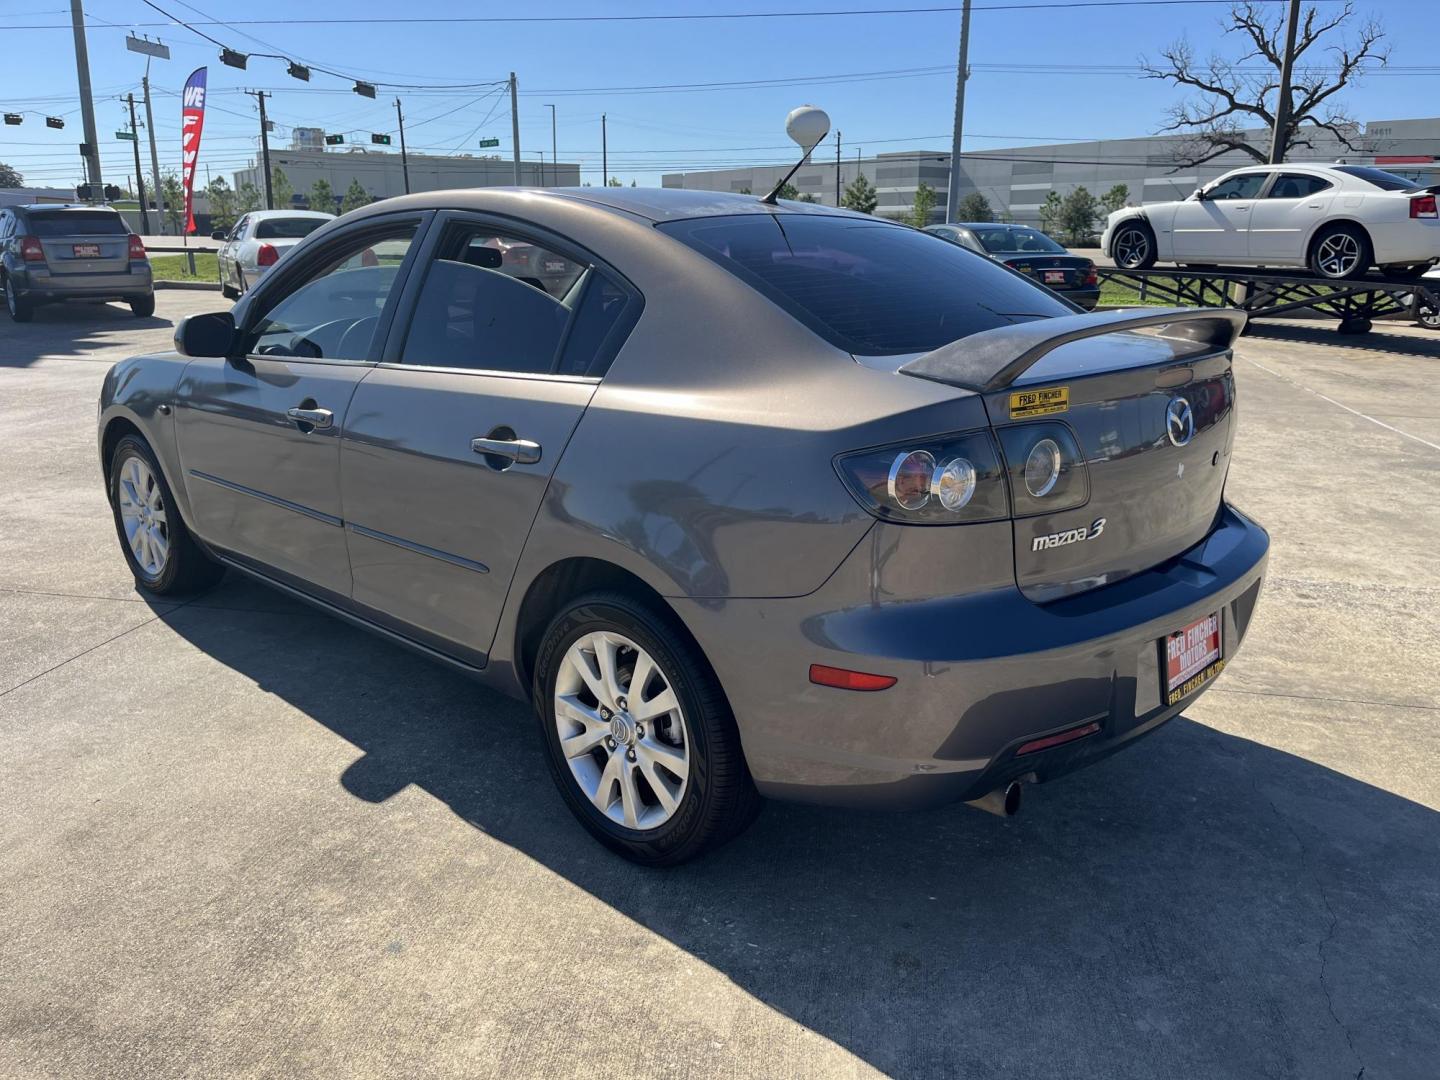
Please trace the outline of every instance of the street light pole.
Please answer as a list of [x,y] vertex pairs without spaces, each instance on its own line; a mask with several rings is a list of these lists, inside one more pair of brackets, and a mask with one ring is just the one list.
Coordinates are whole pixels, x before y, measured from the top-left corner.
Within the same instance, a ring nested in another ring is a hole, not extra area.
[[1300,0],[1290,0],[1287,24],[1287,36],[1280,77],[1280,85],[1268,162],[1274,164],[1283,162],[1288,141],[1287,136],[1292,110],[1291,94],[1292,72],[1298,23],[1300,15]]
[[602,186],[608,186],[609,182],[608,165],[608,145],[607,122],[606,114],[602,114]]
[[965,90],[968,77],[968,44],[971,8],[971,0],[963,0],[958,62],[956,97],[954,117],[945,221],[954,223],[958,218],[959,184]]
[[103,185],[89,69],[82,0],[71,0],[72,28],[85,142],[84,156],[88,183],[91,189],[91,202],[99,201],[103,196]]
[[246,93],[256,97],[259,105],[262,167],[264,175],[264,186],[266,205],[267,209],[274,210],[273,186],[268,143],[268,125],[265,106],[265,99],[268,94],[264,91],[246,91]]
[[142,78],[142,88],[146,119],[147,134],[152,171],[152,187],[157,210],[157,235],[164,235],[165,228],[166,206],[158,162],[158,155],[148,76],[149,61],[147,57],[146,74]]
[[545,107],[549,108],[552,113],[552,156],[551,160],[552,180],[558,182],[558,157],[556,133],[556,106],[548,103]]
[[521,156],[518,114],[518,93],[516,75],[512,70],[509,79],[509,86],[511,103],[514,186],[521,187]]
[[841,133],[838,128],[835,133],[836,137],[836,166],[835,189],[836,206],[839,207],[841,202]]
[[145,235],[151,235],[149,214],[146,202],[146,196],[138,140],[138,133],[134,97],[133,93],[128,93],[127,98],[137,183],[137,193],[139,198],[142,228]]

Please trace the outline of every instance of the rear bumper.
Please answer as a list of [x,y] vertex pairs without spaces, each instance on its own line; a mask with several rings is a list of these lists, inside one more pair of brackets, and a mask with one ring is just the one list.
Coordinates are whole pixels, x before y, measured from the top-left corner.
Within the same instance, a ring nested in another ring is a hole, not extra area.
[[1061,296],[1075,303],[1087,311],[1094,309],[1099,301],[1101,291],[1098,287],[1063,290],[1057,290]]
[[[1098,760],[1143,736],[1183,710],[1195,696],[1170,705],[1162,700],[1159,640],[1196,619],[1218,612],[1222,615],[1224,659],[1233,658],[1248,629],[1266,566],[1269,538],[1262,528],[1227,506],[1207,539],[1162,566],[1101,589],[1043,606],[1028,601],[1011,582],[948,597],[906,598],[905,583],[885,565],[915,567],[914,552],[898,551],[909,536],[928,534],[921,544],[959,530],[875,526],[883,535],[866,539],[824,587],[809,596],[785,600],[693,601],[679,608],[715,667],[736,715],[751,770],[763,793],[772,797],[854,805],[908,807],[975,798],[1018,776],[1047,781]],[[898,677],[889,690],[861,693],[816,686],[807,680],[811,662]],[[1092,721],[1100,730],[1078,741],[1021,757],[1015,751],[1032,740]],[[934,571],[955,580],[944,565]]]
[[1409,219],[1401,221],[1369,224],[1367,228],[1372,244],[1374,262],[1378,265],[1427,262],[1440,258],[1440,219]]
[[153,274],[148,263],[132,263],[130,272],[56,275],[30,268],[11,270],[10,280],[19,295],[35,303],[52,303],[73,300],[128,300],[142,298],[153,294]]

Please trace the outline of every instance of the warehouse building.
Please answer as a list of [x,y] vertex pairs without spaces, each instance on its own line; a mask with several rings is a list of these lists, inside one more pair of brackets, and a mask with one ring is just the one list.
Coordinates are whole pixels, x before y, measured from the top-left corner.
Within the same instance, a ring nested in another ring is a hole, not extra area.
[[[1127,186],[1129,204],[1181,199],[1231,169],[1255,163],[1250,156],[1234,150],[1198,167],[1178,165],[1187,142],[1182,136],[1155,136],[964,152],[959,172],[960,196],[979,191],[1000,218],[1028,224],[1038,223],[1040,207],[1051,190],[1063,197],[1082,185],[1098,197],[1119,183]],[[861,173],[877,188],[877,214],[891,217],[909,214],[920,182],[936,190],[936,203],[930,215],[931,222],[943,221],[950,177],[950,154],[928,150],[910,150],[836,162],[820,148],[791,181],[801,195],[832,206],[837,204],[837,172],[841,191]],[[1314,148],[1300,148],[1288,160],[1338,161],[1376,165],[1429,185],[1440,181],[1440,118],[1373,121],[1363,126],[1364,153],[1348,151],[1328,132],[1313,130]],[[703,190],[766,192],[783,177],[789,165],[665,174],[662,186]],[[1269,130],[1246,131],[1247,143],[1268,150]]]

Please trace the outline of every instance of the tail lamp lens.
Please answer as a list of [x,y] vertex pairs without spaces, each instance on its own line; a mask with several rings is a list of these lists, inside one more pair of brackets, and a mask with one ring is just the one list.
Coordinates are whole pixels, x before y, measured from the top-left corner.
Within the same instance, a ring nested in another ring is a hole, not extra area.
[[1098,284],[1098,272],[1096,267],[1092,262],[1088,267],[1085,273],[1084,280],[1084,285],[1089,286],[1094,286]]
[[1000,429],[998,434],[1009,473],[1016,518],[1054,513],[1082,505],[1089,499],[1088,474],[1076,440],[1066,425],[1048,422],[1018,425]]
[[257,252],[256,262],[258,266],[267,266],[272,265],[277,262],[279,258],[279,254],[276,248],[272,244],[261,244]]
[[28,262],[43,262],[45,258],[42,246],[38,238],[33,236],[25,236],[20,238],[20,249],[22,260]]
[[128,244],[128,258],[131,260],[146,260],[146,251],[140,236],[134,234],[130,234]]
[[1437,200],[1434,193],[1410,198],[1410,217],[1433,219],[1440,215],[1437,211]]
[[915,524],[951,524],[1007,518],[1009,506],[1000,458],[988,433],[978,432],[867,450],[837,458],[837,468],[847,487],[867,511],[884,519]]

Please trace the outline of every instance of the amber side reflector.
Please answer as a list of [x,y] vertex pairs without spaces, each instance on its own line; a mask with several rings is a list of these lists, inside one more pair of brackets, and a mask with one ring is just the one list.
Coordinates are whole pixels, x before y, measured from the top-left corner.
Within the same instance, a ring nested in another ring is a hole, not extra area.
[[1096,733],[1100,730],[1100,724],[1096,722],[1090,722],[1077,727],[1052,735],[1033,740],[1022,745],[1016,752],[1017,757],[1023,755],[1036,752],[1074,741]]
[[856,691],[876,691],[886,689],[897,683],[897,677],[872,674],[817,664],[811,664],[809,671],[809,680],[815,684]]

